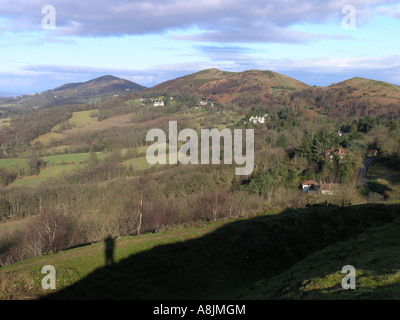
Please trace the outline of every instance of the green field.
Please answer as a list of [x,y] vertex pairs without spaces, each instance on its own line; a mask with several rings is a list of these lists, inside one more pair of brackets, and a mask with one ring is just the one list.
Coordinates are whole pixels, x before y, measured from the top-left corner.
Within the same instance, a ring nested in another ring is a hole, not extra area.
[[56,165],[41,170],[38,176],[29,177],[25,177],[20,179],[15,180],[9,187],[35,187],[41,183],[50,179],[58,177],[64,174],[71,173],[79,167],[76,165]]
[[138,157],[140,158],[135,158],[123,161],[122,164],[128,167],[132,164],[134,165],[134,169],[139,170],[144,170],[150,167],[151,165],[147,162],[147,158],[145,157]]
[[[90,154],[88,153],[78,153],[76,154],[66,154],[44,157],[44,160],[50,165],[58,165],[68,163],[82,163],[88,160]],[[105,155],[105,154],[101,152],[96,152],[97,156],[101,159],[103,159]]]
[[[98,109],[92,109],[92,110],[73,112],[72,116],[67,122],[70,127],[78,128],[82,128],[90,124],[94,123],[98,121],[99,111]],[[33,140],[32,143],[39,142],[44,146],[48,146],[52,143],[56,141],[62,140],[66,137],[65,133],[65,121],[54,126],[51,131],[44,134]]]
[[[32,141],[32,144],[36,142],[40,142],[43,146],[48,146],[52,143],[57,141],[62,140],[65,138],[64,134],[57,132],[52,131],[50,132],[49,132],[40,136]],[[56,128],[53,130],[57,130],[57,126]]]
[[[43,158],[49,166],[55,165],[59,165],[66,164],[81,163],[87,161],[89,158],[89,153],[79,153],[75,154],[67,154],[48,156]],[[14,171],[17,166],[21,168],[25,168],[26,166],[27,159],[0,159],[0,169],[10,171]],[[104,158],[104,154],[100,152],[96,153],[100,159]]]
[[[26,177],[20,178],[14,181],[9,187],[19,187],[23,186],[30,187],[34,187],[43,182],[49,179],[58,177],[64,174],[70,173],[80,168],[84,168],[82,165],[88,161],[90,153],[80,153],[78,154],[66,154],[43,157],[47,164],[45,168],[41,170],[39,176]],[[9,171],[10,172],[17,172],[17,168],[27,168],[27,159],[0,159],[0,169]],[[104,159],[105,153],[97,152],[99,159]],[[141,162],[139,161],[139,166]]]
[[16,171],[18,167],[21,168],[25,168],[26,166],[26,159],[0,159],[0,169],[3,170],[12,171]]
[[[88,161],[90,154],[88,153],[80,153],[76,154],[66,154],[43,157],[47,164],[45,169],[42,169],[38,176],[20,178],[13,182],[10,186],[17,187],[23,186],[34,187],[43,182],[49,179],[58,177],[64,174],[67,174],[79,169],[84,169],[83,165]],[[0,169],[9,171],[10,172],[17,172],[17,168],[27,168],[27,159],[0,159]],[[121,162],[124,166],[129,167],[133,162],[135,170],[143,170],[149,168],[151,165],[147,162],[147,158],[144,155],[139,157],[126,160]],[[98,152],[96,153],[100,160],[104,160],[108,153]],[[141,147],[136,149],[140,152],[145,152],[148,147]]]
[[98,121],[99,110],[97,109],[93,109],[93,110],[74,112],[73,115],[69,120],[69,124],[72,126],[79,128],[83,127],[89,124],[94,123]]

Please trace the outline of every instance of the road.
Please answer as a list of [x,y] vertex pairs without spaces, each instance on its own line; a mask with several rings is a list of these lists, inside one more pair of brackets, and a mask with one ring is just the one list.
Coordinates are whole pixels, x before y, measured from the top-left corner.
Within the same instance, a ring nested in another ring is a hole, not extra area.
[[369,166],[372,162],[374,159],[374,157],[370,157],[372,158],[368,158],[364,159],[363,163],[364,165],[362,169],[360,169],[361,181],[364,187],[365,188],[370,192],[372,192],[368,184],[367,177],[367,171]]

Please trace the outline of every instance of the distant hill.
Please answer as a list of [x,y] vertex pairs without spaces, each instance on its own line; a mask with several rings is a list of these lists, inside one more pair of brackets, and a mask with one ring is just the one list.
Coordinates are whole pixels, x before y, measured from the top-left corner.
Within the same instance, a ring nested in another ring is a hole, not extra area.
[[311,117],[328,116],[339,117],[372,115],[377,116],[396,117],[400,115],[400,86],[385,82],[357,77],[343,81],[339,83],[323,87],[310,86],[300,81],[285,75],[272,71],[250,70],[239,72],[230,72],[212,68],[167,81],[150,88],[146,88],[136,83],[109,75],[103,76],[83,83],[68,83],[54,89],[39,93],[21,96],[14,98],[0,98],[0,108],[5,116],[16,113],[17,108],[33,108],[72,104],[88,104],[105,100],[118,96],[130,96],[134,99],[144,97],[156,98],[164,95],[171,96],[185,95],[220,104],[232,104],[242,109],[257,110],[266,109],[279,105],[294,108]]
[[320,115],[324,115],[336,117],[358,116],[375,116],[396,117],[400,115],[400,86],[381,81],[373,80],[357,77],[324,87],[312,87],[299,91],[291,93],[290,98],[291,103],[298,106],[305,107]]
[[56,88],[39,93],[21,96],[1,101],[5,104],[30,108],[35,107],[47,107],[70,104],[82,104],[100,101],[117,96],[125,95],[143,90],[145,87],[133,82],[110,75],[106,75],[86,82],[74,83],[66,84]]
[[357,77],[350,79],[331,86],[333,88],[344,87],[353,88],[351,95],[353,98],[357,97],[365,99],[369,99],[374,102],[384,104],[390,103],[399,102],[400,98],[400,86],[395,85],[390,83]]
[[290,77],[271,71],[266,71],[252,70],[241,72],[232,72],[222,71],[214,68],[205,70],[192,74],[172,80],[167,81],[151,88],[144,90],[142,94],[167,94],[171,95],[178,94],[186,94],[197,95],[202,98],[208,100],[223,103],[232,102],[244,95],[251,95],[259,97],[264,100],[264,94],[280,94],[308,88],[308,85]]
[[400,86],[384,82],[357,77],[324,87],[310,86],[298,80],[276,72],[270,71],[250,70],[242,72],[228,72],[215,69],[208,69],[199,72],[162,83],[154,87],[144,90],[142,94],[156,95],[169,94],[167,95],[186,94],[198,96],[199,98],[224,104],[231,103],[245,108],[263,105],[267,108],[278,103],[290,107],[295,107],[299,110],[302,109],[312,117],[323,115],[337,117],[375,115],[385,115],[389,117],[396,117],[400,109]]

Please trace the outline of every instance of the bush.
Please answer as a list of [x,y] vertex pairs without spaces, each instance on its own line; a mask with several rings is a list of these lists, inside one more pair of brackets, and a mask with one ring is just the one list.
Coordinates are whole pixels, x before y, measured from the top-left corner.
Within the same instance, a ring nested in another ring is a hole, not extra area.
[[0,187],[5,187],[14,182],[17,177],[18,176],[14,173],[11,173],[4,170],[0,170]]
[[28,257],[32,257],[39,256],[46,253],[52,252],[56,252],[70,248],[73,245],[78,242],[78,233],[75,226],[73,228],[66,216],[54,208],[50,208],[43,211],[33,219],[28,228],[28,232],[24,238],[24,244],[25,252]]
[[35,153],[33,153],[29,159],[27,161],[27,174],[30,176],[34,175],[38,175],[40,173],[40,169],[44,168],[46,164],[44,160],[41,158]]
[[10,214],[10,211],[11,207],[10,202],[4,199],[0,199],[0,221],[8,218]]

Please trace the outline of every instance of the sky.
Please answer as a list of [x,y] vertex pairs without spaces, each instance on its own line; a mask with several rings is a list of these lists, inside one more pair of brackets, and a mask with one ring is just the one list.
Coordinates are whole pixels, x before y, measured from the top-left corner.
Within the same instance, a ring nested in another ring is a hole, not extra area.
[[389,82],[400,85],[400,1],[388,0],[280,0],[276,1],[254,0],[118,0],[114,1],[58,0],[0,0],[0,94],[4,96],[39,92],[72,82],[84,82],[103,75],[113,75],[150,87],[165,81],[210,68],[239,72],[252,69],[275,71],[293,77],[310,85],[325,86],[355,77],[362,77]]

